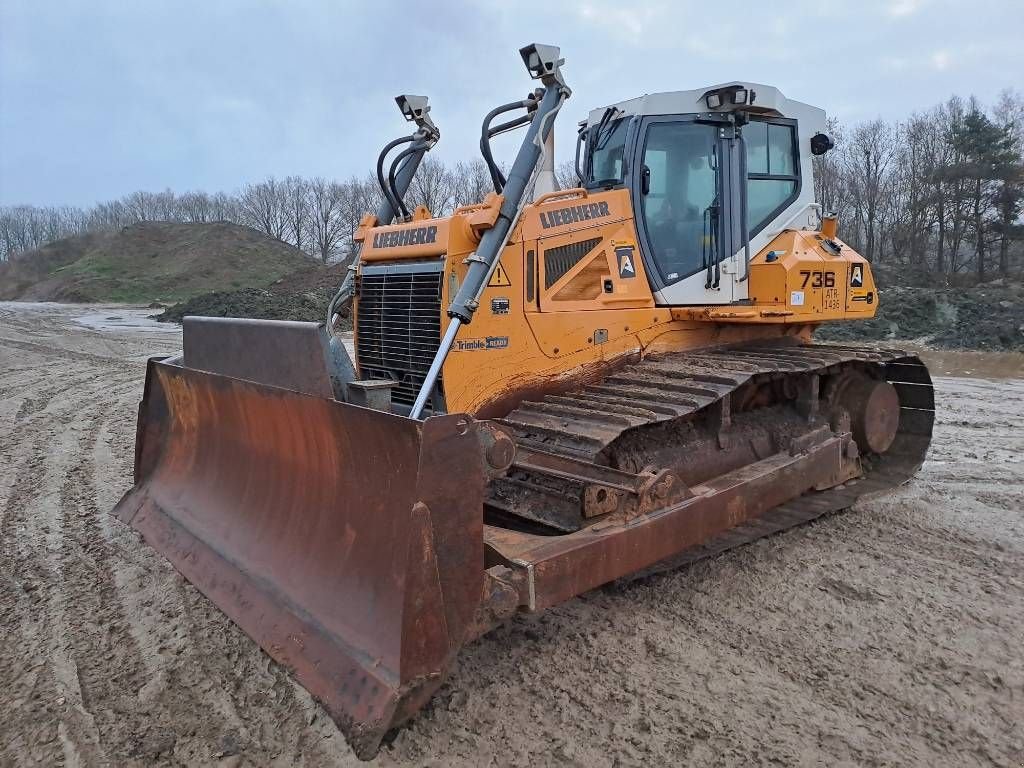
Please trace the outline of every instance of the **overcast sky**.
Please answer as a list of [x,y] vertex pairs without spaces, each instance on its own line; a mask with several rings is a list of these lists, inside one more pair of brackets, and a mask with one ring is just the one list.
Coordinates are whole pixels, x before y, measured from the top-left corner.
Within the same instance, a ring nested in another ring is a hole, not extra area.
[[[632,4],[607,0],[549,0],[543,3],[399,2],[171,0],[0,0],[0,204],[90,204],[137,190],[229,190],[267,176],[318,175],[341,179],[368,172],[383,142],[407,131],[391,98],[401,92],[428,94],[443,138],[435,153],[450,161],[475,157],[481,117],[494,105],[524,96],[532,88],[516,50],[532,41],[561,45],[567,81],[575,93],[562,112],[558,134],[560,158],[570,157],[576,124],[590,109],[647,92],[696,88],[736,78],[777,85],[788,97],[817,104],[848,123],[880,116],[896,120],[959,93],[992,102],[1002,89],[1024,84],[1024,0],[795,0],[791,2],[651,2]],[[508,159],[514,148],[505,137],[499,153]]]

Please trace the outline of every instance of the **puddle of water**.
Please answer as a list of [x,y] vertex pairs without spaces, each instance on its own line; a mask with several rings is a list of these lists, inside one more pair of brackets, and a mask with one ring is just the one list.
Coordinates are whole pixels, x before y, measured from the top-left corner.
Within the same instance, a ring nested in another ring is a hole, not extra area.
[[81,315],[74,318],[75,322],[92,330],[101,331],[133,332],[149,331],[177,333],[180,329],[176,324],[160,323],[149,317],[156,311],[151,309],[119,309]]
[[932,375],[996,380],[1015,379],[1024,379],[1024,353],[1004,352],[988,352],[961,350],[947,350],[918,349],[909,351],[915,351],[927,365]]

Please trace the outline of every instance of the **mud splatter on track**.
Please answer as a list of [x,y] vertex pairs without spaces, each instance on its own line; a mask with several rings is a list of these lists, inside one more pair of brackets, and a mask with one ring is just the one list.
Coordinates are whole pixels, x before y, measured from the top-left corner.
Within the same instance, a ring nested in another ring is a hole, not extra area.
[[[938,377],[939,409],[935,444],[918,479],[889,496],[681,570],[597,590],[536,618],[512,621],[463,651],[455,675],[423,714],[395,737],[377,760],[382,765],[577,764],[813,764],[1018,765],[1024,757],[1024,499],[1024,381]],[[163,331],[93,331],[74,319],[97,308],[0,304],[0,764],[157,764],[358,765],[339,733],[309,696],[139,538],[106,514],[130,483],[135,414],[147,355],[176,352],[180,339]]]

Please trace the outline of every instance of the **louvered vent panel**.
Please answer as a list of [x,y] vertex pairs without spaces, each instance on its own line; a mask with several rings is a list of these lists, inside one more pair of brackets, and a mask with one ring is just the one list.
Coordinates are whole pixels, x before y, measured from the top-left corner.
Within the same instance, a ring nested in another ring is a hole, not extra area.
[[601,241],[601,237],[568,244],[549,249],[544,251],[545,279],[545,289],[549,289]]
[[367,379],[392,379],[399,383],[391,390],[394,403],[412,406],[439,346],[441,314],[440,302],[443,261],[427,263],[377,266],[364,265],[359,282],[359,302],[357,318],[357,355],[361,376]]

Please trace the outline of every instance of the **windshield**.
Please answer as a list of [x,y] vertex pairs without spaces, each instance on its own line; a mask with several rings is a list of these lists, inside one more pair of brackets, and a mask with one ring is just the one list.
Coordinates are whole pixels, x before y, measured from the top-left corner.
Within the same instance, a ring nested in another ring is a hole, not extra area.
[[599,124],[589,131],[587,139],[590,158],[588,180],[588,186],[600,186],[617,184],[622,181],[624,153],[628,120],[621,118],[603,125]]

